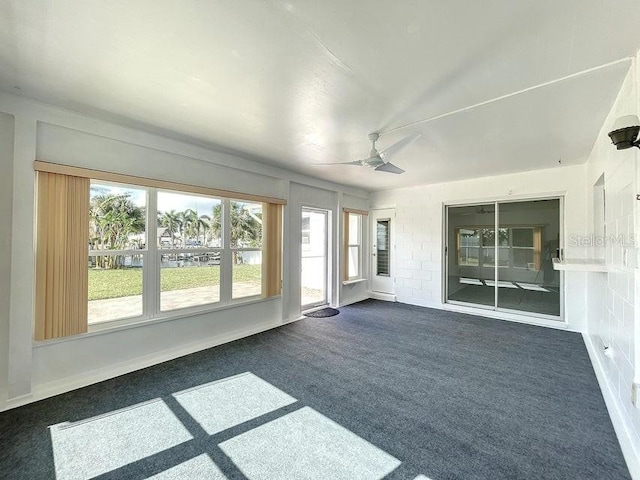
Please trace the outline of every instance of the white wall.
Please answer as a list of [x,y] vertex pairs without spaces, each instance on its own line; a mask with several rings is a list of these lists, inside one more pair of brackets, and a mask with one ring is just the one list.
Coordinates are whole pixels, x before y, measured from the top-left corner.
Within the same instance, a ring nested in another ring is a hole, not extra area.
[[11,256],[12,194],[13,149],[14,131],[14,118],[10,115],[0,113],[0,216],[3,220],[0,224],[0,406],[5,403],[8,396],[8,373],[9,357],[8,353],[9,341],[9,328],[10,298],[11,286],[10,282]]
[[[634,382],[640,382],[640,308],[640,277],[637,238],[640,222],[640,205],[635,196],[640,192],[640,181],[638,177],[640,156],[636,148],[618,152],[607,136],[617,116],[640,113],[638,97],[640,92],[638,62],[636,61],[625,81],[589,157],[587,165],[587,197],[589,234],[592,235],[599,230],[594,218],[597,211],[593,186],[604,173],[606,246],[604,250],[608,273],[589,273],[587,285],[588,317],[586,341],[607,402],[610,413],[634,478],[640,478],[640,409],[632,405],[632,387]],[[604,346],[610,347],[611,357],[604,354]],[[584,249],[591,252],[595,251],[592,245],[586,245]]]
[[[0,337],[5,343],[0,346],[0,410],[118,375],[139,368],[271,328],[300,317],[299,292],[294,290],[300,276],[300,205],[315,201],[333,212],[333,232],[339,233],[338,213],[342,205],[361,208],[368,206],[368,194],[363,191],[326,182],[235,156],[117,125],[7,94],[0,94],[0,199],[5,221],[0,229],[0,283],[10,278],[11,289],[0,286]],[[285,215],[283,296],[208,313],[155,322],[35,344],[33,340],[34,256],[34,178],[33,163],[35,159],[126,174],[288,199]],[[336,281],[332,290],[335,301],[342,295],[342,284]],[[333,264],[336,269],[339,243],[334,240]],[[10,293],[10,311],[2,299]]]
[[[491,201],[501,199],[513,199],[564,195],[566,257],[578,257],[584,254],[581,250],[570,246],[566,240],[569,235],[584,235],[586,231],[585,184],[585,166],[580,165],[521,173],[379,192],[372,194],[372,208],[396,207],[396,295],[399,302],[436,308],[445,308],[443,301],[443,220],[444,204]],[[567,272],[565,276],[565,318],[569,328],[581,332],[585,327],[585,273]]]

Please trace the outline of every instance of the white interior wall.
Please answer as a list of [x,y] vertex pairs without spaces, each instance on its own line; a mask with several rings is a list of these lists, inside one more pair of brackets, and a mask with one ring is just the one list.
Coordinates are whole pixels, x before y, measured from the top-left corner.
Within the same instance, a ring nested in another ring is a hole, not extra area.
[[9,328],[10,298],[11,286],[9,273],[11,269],[11,244],[12,194],[13,190],[12,183],[13,157],[14,123],[13,115],[0,114],[0,216],[3,220],[0,224],[0,405],[4,404],[8,396],[8,366]]
[[[0,375],[0,392],[6,391],[8,399],[0,397],[0,410],[108,378],[172,358],[271,328],[300,317],[299,294],[291,289],[299,281],[300,263],[299,247],[300,217],[298,206],[315,199],[334,212],[333,221],[336,230],[340,202],[346,197],[350,207],[359,208],[368,203],[366,192],[311,178],[239,157],[121,126],[7,94],[0,95],[0,124],[3,128],[15,117],[15,131],[2,128],[2,134],[13,147],[13,156],[6,149],[0,150],[2,181],[13,183],[12,202],[2,203],[3,208],[12,208],[13,221],[5,223],[0,240],[15,239],[11,248],[3,244],[1,261],[11,260],[11,305],[8,322],[0,323],[0,333],[8,327],[8,355],[4,355],[8,362]],[[288,199],[285,214],[283,296],[208,313],[155,322],[35,344],[33,340],[34,236],[34,178],[33,163],[35,159],[140,176]],[[335,282],[333,297],[340,298],[342,285]],[[11,189],[2,189],[0,195],[11,196]],[[297,218],[297,226],[286,220]],[[334,252],[339,244],[334,237]],[[334,253],[334,268],[339,264]]]
[[[444,234],[443,225],[444,205],[460,203],[479,203],[507,199],[523,199],[556,196],[564,196],[564,225],[565,251],[567,258],[584,256],[580,249],[571,246],[568,241],[569,235],[584,235],[586,231],[585,184],[585,165],[578,165],[506,175],[379,192],[372,194],[372,208],[396,207],[396,295],[399,302],[436,308],[449,308],[443,301],[444,284],[443,273]],[[565,275],[565,318],[568,328],[578,331],[585,329],[585,273],[568,271]]]
[[[587,195],[589,235],[602,235],[603,230],[597,219],[601,214],[597,205],[601,194],[595,185],[604,174],[605,220],[605,260],[607,267],[607,273],[588,273],[587,287],[588,309],[587,333],[585,339],[613,421],[630,469],[635,479],[640,477],[640,401],[635,408],[632,402],[633,382],[640,383],[640,311],[637,307],[640,303],[640,261],[636,235],[640,224],[640,209],[636,195],[640,192],[639,167],[640,155],[636,148],[618,152],[607,136],[618,116],[640,113],[639,95],[640,90],[638,61],[636,60],[623,85],[590,155],[587,164]],[[598,243],[588,241],[583,249],[591,255],[599,256]],[[610,356],[604,354],[604,346],[610,347]]]

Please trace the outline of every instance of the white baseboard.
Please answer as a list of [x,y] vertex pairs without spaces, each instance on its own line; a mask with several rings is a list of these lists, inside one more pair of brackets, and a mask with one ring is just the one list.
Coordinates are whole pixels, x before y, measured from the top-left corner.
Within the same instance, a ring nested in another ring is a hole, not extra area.
[[389,294],[378,292],[374,292],[373,291],[369,292],[369,298],[386,301],[394,302],[398,301],[396,299],[396,295],[394,294]]
[[640,480],[640,445],[635,438],[634,432],[626,415],[623,405],[621,405],[619,396],[615,394],[615,390],[611,386],[605,373],[604,367],[601,361],[601,356],[598,354],[597,349],[589,335],[583,333],[583,338],[601,390],[615,431],[632,478],[635,480]]
[[0,409],[0,411],[4,411],[57,395],[142,369],[167,361],[220,345],[281,326],[280,322],[276,324],[270,322],[224,335],[206,339],[153,354],[139,357],[134,360],[111,365],[67,378],[62,380],[50,382],[34,387],[33,393],[13,398],[8,400],[5,407]]

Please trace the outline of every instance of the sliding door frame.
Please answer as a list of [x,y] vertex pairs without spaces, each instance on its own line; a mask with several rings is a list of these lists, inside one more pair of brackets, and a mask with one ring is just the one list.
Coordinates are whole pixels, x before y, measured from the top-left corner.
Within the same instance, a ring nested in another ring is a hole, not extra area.
[[442,304],[447,305],[453,305],[480,312],[513,315],[520,320],[529,318],[543,320],[550,320],[557,324],[566,324],[565,313],[565,289],[564,272],[559,270],[560,306],[560,312],[559,316],[498,307],[499,278],[498,255],[498,249],[497,240],[494,244],[494,258],[496,259],[494,267],[494,306],[470,303],[448,299],[449,291],[449,255],[453,254],[452,248],[449,244],[448,226],[449,220],[449,208],[493,204],[495,208],[494,217],[494,228],[497,233],[499,226],[499,212],[500,204],[547,200],[559,200],[559,245],[560,257],[564,255],[565,238],[564,225],[564,202],[565,192],[559,192],[540,195],[525,195],[496,198],[447,202],[443,202],[443,224],[442,228],[443,242],[442,257],[443,261],[442,276],[443,287],[442,292]]

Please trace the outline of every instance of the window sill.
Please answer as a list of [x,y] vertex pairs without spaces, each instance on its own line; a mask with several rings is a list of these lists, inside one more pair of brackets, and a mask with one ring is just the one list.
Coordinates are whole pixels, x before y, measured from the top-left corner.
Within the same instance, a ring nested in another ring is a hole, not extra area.
[[357,279],[347,280],[342,282],[343,285],[348,285],[355,284],[367,281],[367,279],[365,278],[359,278]]
[[200,309],[191,309],[177,310],[173,312],[167,312],[152,318],[144,318],[134,317],[128,322],[115,325],[106,325],[113,322],[104,322],[104,324],[99,326],[94,325],[89,327],[90,331],[86,333],[70,336],[41,341],[33,341],[34,348],[83,339],[104,334],[157,324],[175,320],[207,314],[234,308],[272,301],[281,298],[281,295],[265,298],[259,298],[243,301],[236,301],[223,305]]

